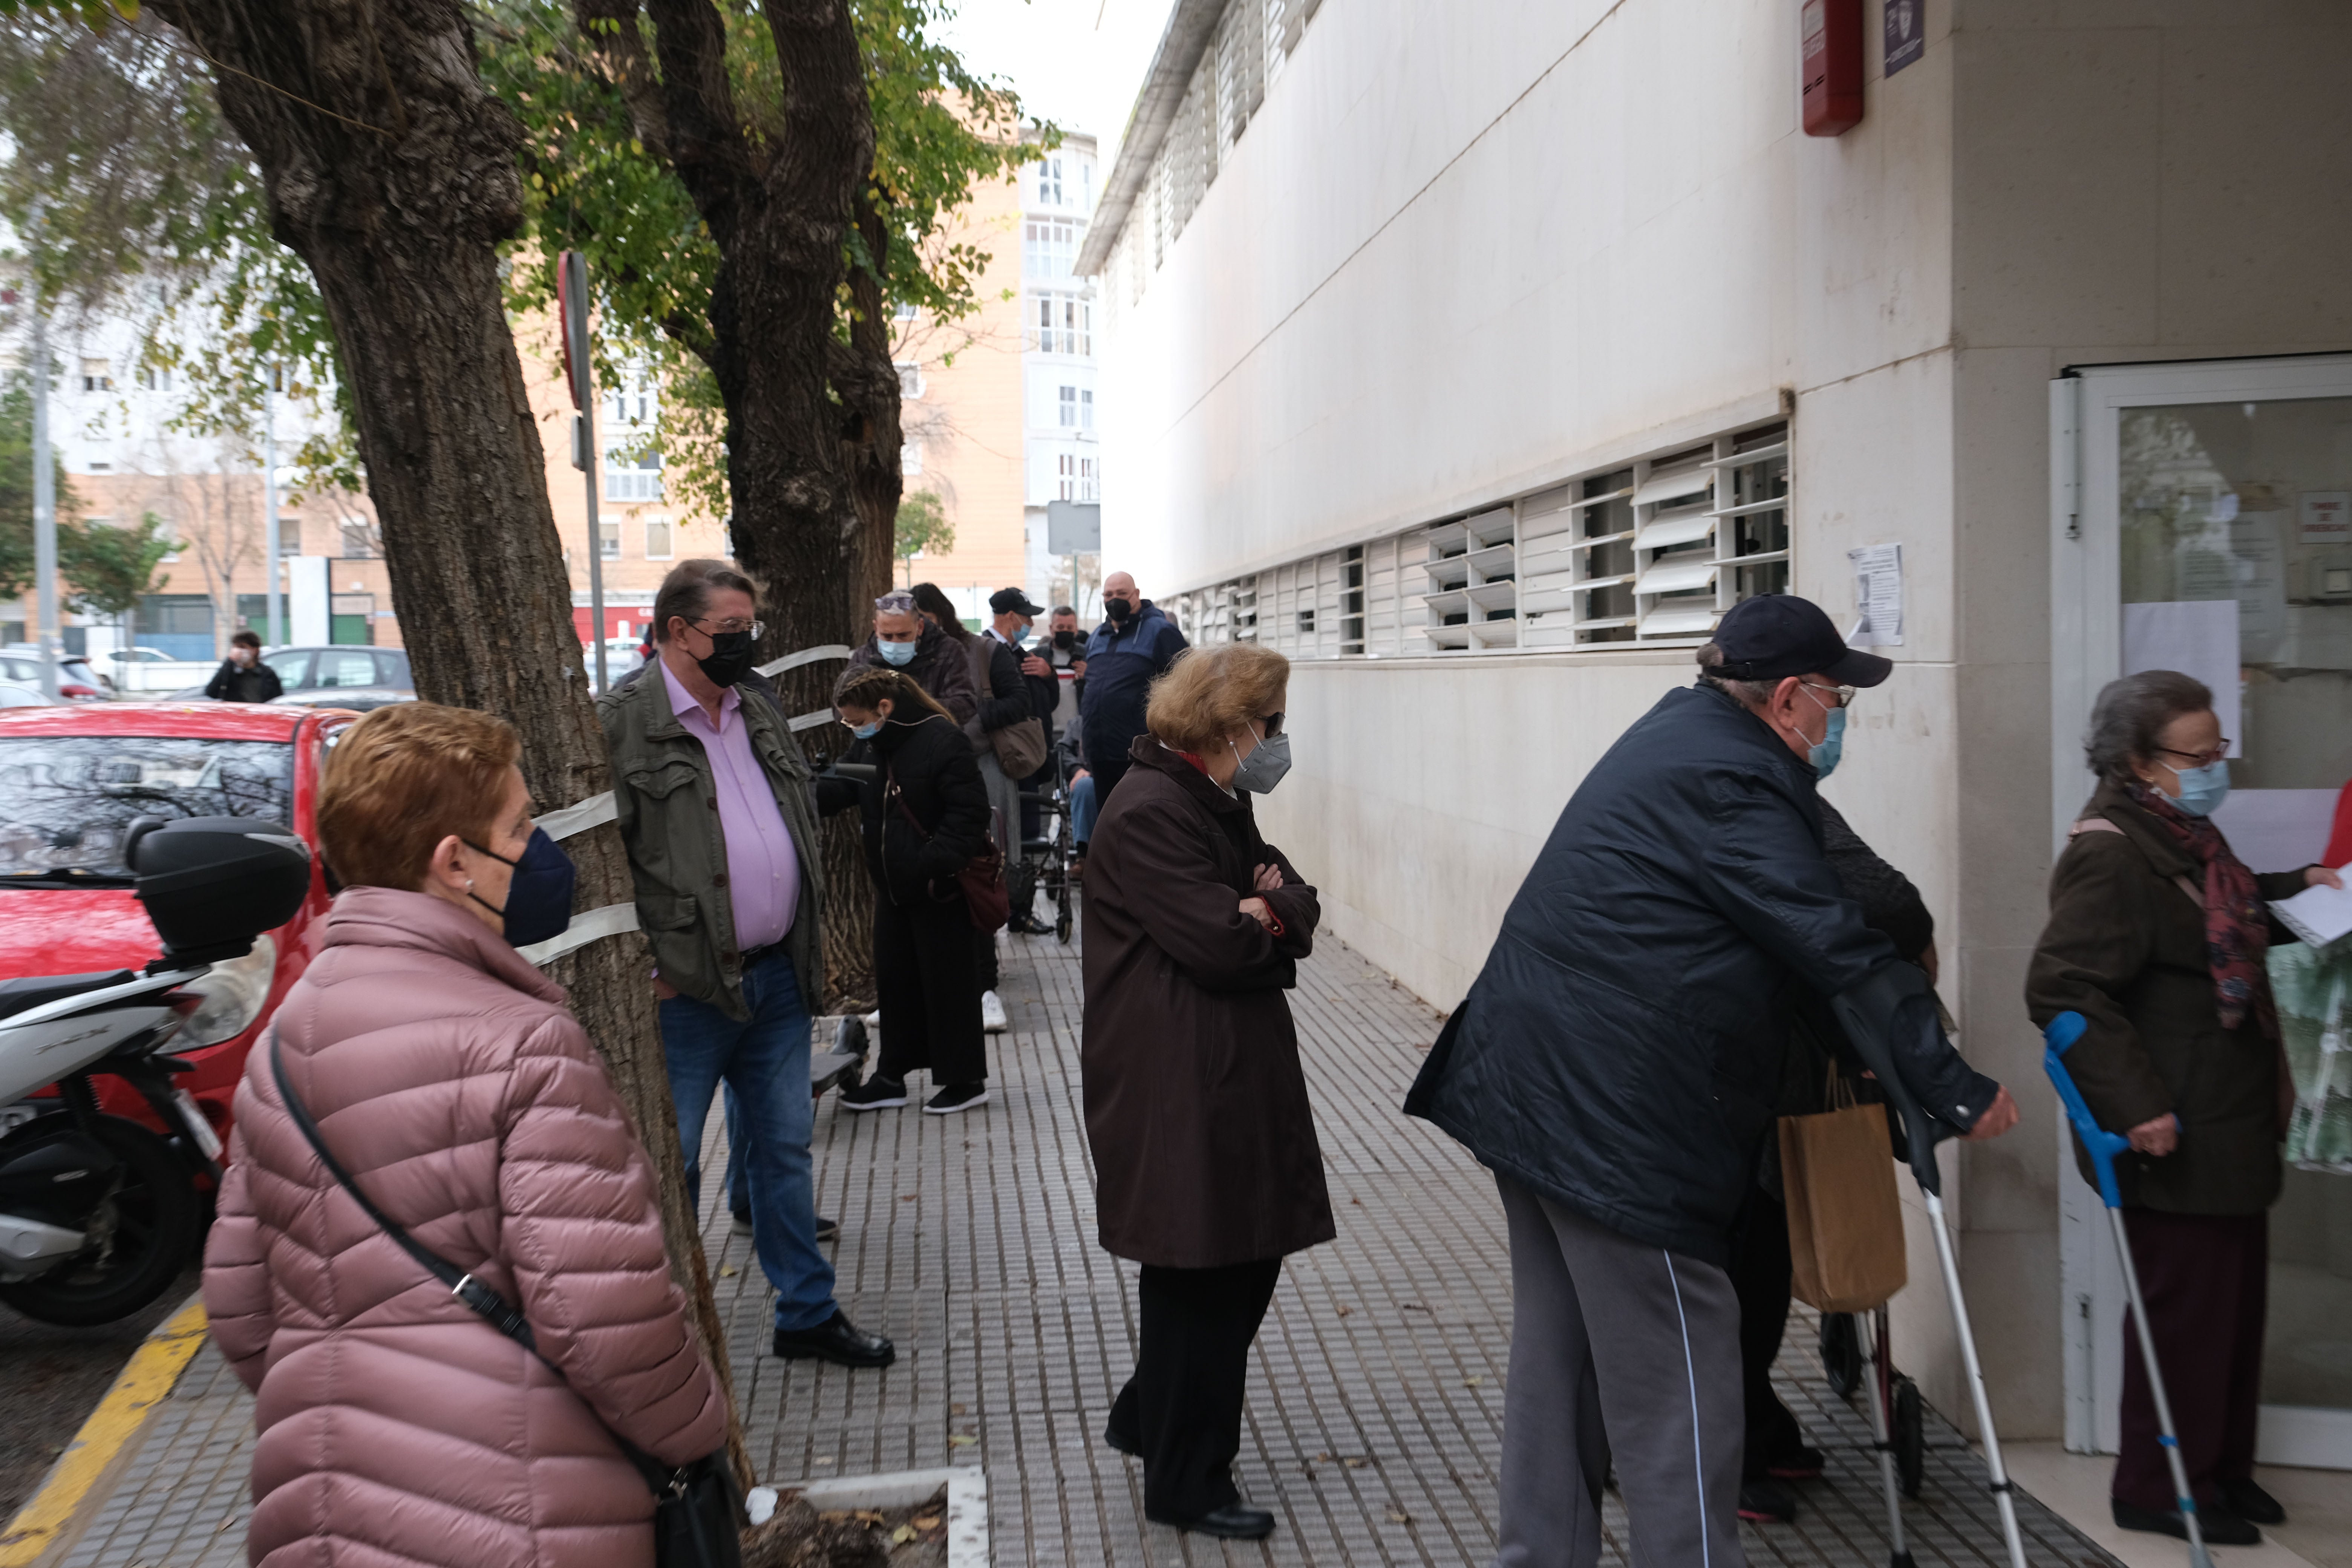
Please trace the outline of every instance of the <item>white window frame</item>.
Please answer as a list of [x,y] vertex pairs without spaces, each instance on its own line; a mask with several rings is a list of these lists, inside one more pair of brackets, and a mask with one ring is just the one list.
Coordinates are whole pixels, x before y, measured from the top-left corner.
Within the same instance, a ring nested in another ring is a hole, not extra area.
[[[2352,354],[2084,367],[2050,384],[2052,853],[2055,858],[2094,781],[2080,748],[2097,691],[2122,672],[2120,414],[2128,407],[2352,397]],[[2105,1213],[2095,1190],[2069,1174],[2060,1180],[2061,1300],[2065,1447],[2077,1452],[2114,1452],[2118,1443],[2125,1289]],[[2261,1463],[2352,1469],[2352,1411],[2263,1405],[2256,1456]],[[2062,1126],[2060,1158],[2072,1161]]]
[[620,523],[619,518],[606,519],[600,517],[596,525],[599,536],[598,542],[601,558],[604,561],[616,561],[622,559]]
[[[665,561],[674,559],[676,552],[676,525],[671,518],[666,515],[642,517],[644,558],[650,561]],[[661,530],[662,548],[656,552],[654,542],[656,529]]]
[[1087,294],[1079,291],[1042,289],[1032,291],[1029,327],[1034,349],[1041,353],[1084,358],[1092,357],[1092,300]]

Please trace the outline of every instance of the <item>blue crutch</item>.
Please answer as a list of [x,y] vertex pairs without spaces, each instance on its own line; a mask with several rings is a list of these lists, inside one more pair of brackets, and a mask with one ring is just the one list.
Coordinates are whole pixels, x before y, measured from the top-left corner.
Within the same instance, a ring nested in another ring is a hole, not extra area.
[[2178,1440],[2122,1213],[2120,1192],[2114,1167],[2115,1157],[2130,1147],[2128,1139],[2100,1128],[2063,1061],[2063,1055],[2084,1036],[2088,1025],[2080,1014],[2070,1011],[2059,1014],[2045,1028],[2045,1068],[2080,1139],[2093,1161],[2101,1196],[2108,1213],[2126,1288],[2129,1311],[2134,1321],[2159,1426],[2160,1442],[2166,1455],[2187,1534],[2192,1568],[2212,1568]]

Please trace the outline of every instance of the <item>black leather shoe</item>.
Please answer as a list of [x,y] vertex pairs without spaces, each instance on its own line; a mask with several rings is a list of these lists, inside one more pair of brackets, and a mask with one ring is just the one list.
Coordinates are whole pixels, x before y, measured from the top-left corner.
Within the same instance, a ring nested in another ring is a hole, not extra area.
[[1115,1427],[1107,1427],[1102,1438],[1107,1445],[1115,1450],[1128,1456],[1141,1458],[1141,1450],[1139,1442],[1129,1440]]
[[[2244,1518],[2220,1506],[2200,1506],[2198,1517],[2203,1540],[2210,1545],[2256,1545],[2263,1540],[2259,1531]],[[2185,1540],[2188,1531],[2181,1514],[2177,1510],[2151,1510],[2112,1499],[2112,1518],[2118,1528],[2160,1533]]]
[[2286,1523],[2286,1513],[2282,1504],[2252,1479],[2221,1482],[2219,1488],[2227,1509],[2247,1521],[2259,1526],[2275,1526]]
[[1739,1489],[1737,1512],[1739,1519],[1750,1522],[1792,1523],[1798,1514],[1798,1503],[1793,1490],[1784,1483],[1769,1479],[1742,1480]]
[[835,1219],[818,1216],[815,1221],[814,1238],[820,1244],[837,1241],[840,1230],[839,1222]]
[[831,1319],[814,1328],[798,1331],[775,1331],[772,1351],[779,1357],[791,1360],[817,1359],[849,1367],[884,1367],[895,1362],[895,1346],[889,1339],[857,1330],[839,1309]]
[[1171,1526],[1181,1531],[1197,1532],[1231,1540],[1260,1540],[1270,1534],[1276,1521],[1273,1513],[1234,1502],[1192,1520],[1175,1520],[1147,1512],[1147,1518],[1154,1522]]

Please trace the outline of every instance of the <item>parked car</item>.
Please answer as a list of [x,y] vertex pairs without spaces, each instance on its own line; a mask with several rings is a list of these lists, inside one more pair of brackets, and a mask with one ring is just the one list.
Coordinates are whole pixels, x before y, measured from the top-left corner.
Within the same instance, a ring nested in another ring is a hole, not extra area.
[[45,708],[58,705],[38,689],[0,681],[0,709]]
[[362,713],[389,704],[416,700],[415,691],[404,688],[375,687],[372,688],[323,688],[285,694],[275,700],[276,704],[317,709],[340,709]]
[[[68,654],[58,658],[58,694],[68,700],[84,701],[104,700],[113,695],[113,683],[97,672],[83,657]],[[22,645],[15,645],[0,653],[0,681],[41,689],[41,665],[44,656],[38,648]]]
[[[267,705],[121,705],[0,710],[0,976],[48,975],[137,968],[160,953],[160,944],[121,859],[125,831],[137,817],[243,816],[281,821],[314,850],[312,892],[291,921],[258,940],[247,956],[220,963],[191,986],[205,997],[174,1043],[174,1054],[194,1065],[175,1079],[226,1143],[232,1101],[247,1051],[270,1012],[319,949],[329,893],[316,851],[315,804],[329,749],[353,720],[348,713]],[[100,1096],[104,1110],[163,1130],[142,1096],[116,1079],[103,1079]],[[0,1106],[0,1131],[29,1117],[41,1101]]]
[[[414,689],[408,656],[404,650],[357,645],[335,645],[320,647],[289,647],[264,650],[263,660],[278,674],[286,694],[383,689],[412,695]],[[205,686],[201,684],[171,693],[168,701],[194,701],[205,700]]]
[[217,666],[216,660],[190,660],[148,646],[112,649],[104,656],[104,661],[112,667],[114,685],[122,692],[154,693],[176,689],[193,680],[206,679]]

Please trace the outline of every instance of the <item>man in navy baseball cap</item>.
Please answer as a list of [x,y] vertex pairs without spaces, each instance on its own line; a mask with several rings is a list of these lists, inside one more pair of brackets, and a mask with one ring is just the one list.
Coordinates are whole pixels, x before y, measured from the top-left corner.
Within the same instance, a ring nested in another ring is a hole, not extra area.
[[1404,1106],[1466,1144],[1496,1176],[1514,1269],[1514,1318],[1500,1467],[1497,1560],[1591,1567],[1600,1558],[1601,1488],[1613,1462],[1633,1538],[1650,1563],[1737,1565],[1746,1417],[1738,1301],[1729,1239],[1773,1127],[1793,987],[1850,1001],[1855,1017],[1887,1041],[1896,1076],[1952,1133],[1991,1138],[2016,1123],[2014,1098],[1960,1059],[1940,1027],[1926,976],[1872,926],[1825,857],[1816,782],[1836,763],[1847,701],[1892,672],[1887,659],[1847,648],[1820,607],[1780,595],[1738,603],[1699,654],[1700,681],[1667,693],[1590,767],[1512,901],[1485,967],[1436,1038]]

